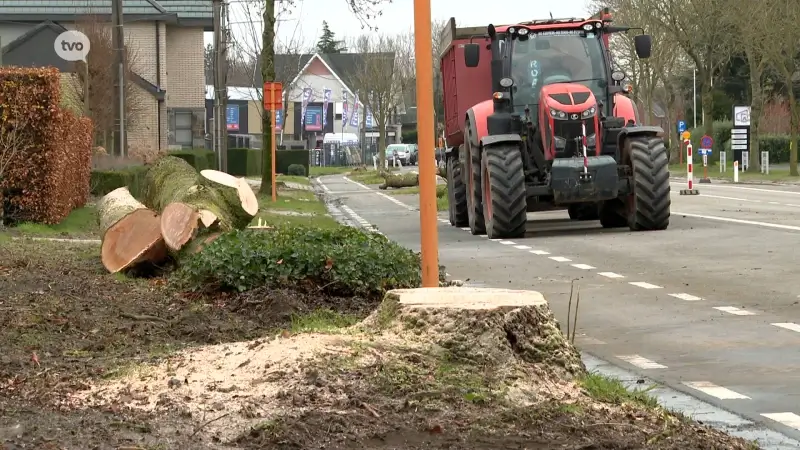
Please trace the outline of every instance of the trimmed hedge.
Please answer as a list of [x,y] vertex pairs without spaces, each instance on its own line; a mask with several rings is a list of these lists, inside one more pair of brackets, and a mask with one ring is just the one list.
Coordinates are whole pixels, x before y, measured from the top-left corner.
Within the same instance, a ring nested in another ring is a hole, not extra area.
[[170,152],[170,155],[183,159],[195,168],[196,170],[217,169],[218,167],[216,154],[213,151],[205,149],[194,149],[190,150],[182,150]]
[[261,176],[262,150],[258,149],[240,148],[230,148],[228,151],[228,173],[237,176]]
[[13,211],[14,220],[53,224],[61,222],[73,209],[84,206],[89,197],[93,128],[90,119],[75,116],[72,112],[61,108],[60,77],[58,70],[53,68],[33,68],[5,67],[0,70],[0,133],[14,133],[18,153],[6,169],[0,184],[0,188],[6,195],[7,206]]
[[[790,137],[787,135],[763,134],[758,137],[759,141],[759,151],[768,151],[770,156],[770,164],[785,163],[789,162],[789,147]],[[714,142],[712,155],[708,159],[710,164],[716,164],[719,160],[719,155],[721,151],[726,151],[728,161],[733,161],[733,155],[731,149],[731,130],[733,127],[732,121],[716,121],[713,125],[713,136]],[[700,141],[704,135],[705,131],[703,127],[699,127],[690,130],[692,144],[695,151],[700,148]]]
[[304,149],[302,150],[283,150],[275,152],[277,156],[276,163],[276,173],[283,174],[289,174],[289,167],[293,165],[302,165],[305,169],[306,174],[310,173],[309,170],[309,151]]
[[97,196],[103,196],[116,189],[122,187],[127,186],[134,197],[140,198],[144,182],[145,176],[149,167],[145,165],[138,165],[120,169],[104,170],[95,170],[91,172],[91,194]]

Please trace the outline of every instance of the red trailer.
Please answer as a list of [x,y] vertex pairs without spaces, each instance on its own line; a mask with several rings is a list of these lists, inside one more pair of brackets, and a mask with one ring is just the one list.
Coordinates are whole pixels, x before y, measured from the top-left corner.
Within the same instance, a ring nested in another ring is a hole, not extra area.
[[[547,19],[500,26],[457,28],[452,17],[442,34],[444,53],[440,56],[443,83],[450,223],[458,227],[469,226],[473,234],[488,234],[492,239],[524,236],[528,212],[566,208],[575,220],[600,220],[603,227],[628,227],[633,230],[660,230],[668,227],[670,211],[668,156],[661,127],[641,126],[635,106],[622,83],[627,75],[613,68],[607,47],[609,34],[632,31],[630,27],[611,26],[611,14],[606,8],[590,19]],[[646,58],[650,56],[651,38],[643,33],[634,37],[638,57]]]

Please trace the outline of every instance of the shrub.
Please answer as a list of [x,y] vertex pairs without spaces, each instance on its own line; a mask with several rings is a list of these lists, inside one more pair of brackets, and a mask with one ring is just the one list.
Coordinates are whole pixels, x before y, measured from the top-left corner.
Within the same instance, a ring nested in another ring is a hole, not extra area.
[[103,170],[93,170],[91,173],[91,194],[97,196],[102,196],[118,188],[126,186],[134,197],[140,198],[146,173],[149,166],[141,165],[133,165],[123,168]]
[[4,172],[1,190],[9,194],[5,205],[16,212],[14,219],[51,224],[60,222],[75,208],[82,206],[88,201],[93,129],[91,122],[88,118],[80,118],[60,107],[60,76],[58,70],[51,68],[29,68],[7,67],[0,69],[0,126],[4,132],[10,129],[18,130],[23,136],[20,146],[21,157],[15,159]]
[[297,164],[304,166],[306,169],[306,173],[309,173],[309,150],[282,150],[280,151],[276,151],[276,173],[284,174],[288,174],[288,167],[292,165]]
[[199,253],[186,257],[176,275],[179,284],[191,290],[234,290],[243,291],[258,287],[292,287],[341,296],[360,295],[367,296],[382,295],[386,290],[398,288],[415,288],[421,285],[421,264],[419,255],[375,233],[366,233],[357,229],[343,226],[331,229],[295,226],[277,226],[274,230],[238,230],[223,234]]
[[240,148],[230,148],[228,151],[228,173],[235,176],[261,176],[262,150],[258,149]]
[[204,149],[194,149],[190,150],[182,150],[170,152],[169,155],[183,159],[199,171],[209,169],[214,169],[218,168],[216,155],[213,151]]
[[290,164],[287,170],[287,174],[293,176],[307,176],[306,170],[305,166],[298,164]]

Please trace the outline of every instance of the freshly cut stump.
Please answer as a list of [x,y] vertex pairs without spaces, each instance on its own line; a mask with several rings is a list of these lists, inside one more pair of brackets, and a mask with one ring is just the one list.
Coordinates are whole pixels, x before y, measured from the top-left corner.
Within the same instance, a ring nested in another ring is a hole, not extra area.
[[409,187],[414,187],[419,185],[419,174],[411,172],[396,174],[389,172],[382,173],[385,182],[379,186],[380,189]]
[[105,268],[111,273],[115,273],[132,268],[142,263],[157,263],[166,259],[167,255],[166,247],[160,231],[160,221],[157,214],[138,201],[132,196],[127,187],[122,187],[111,192],[97,202],[98,220],[102,233],[101,260]]
[[491,365],[500,364],[509,364],[518,359],[528,363],[540,365],[562,377],[574,376],[586,372],[579,353],[562,332],[545,299],[539,292],[531,291],[485,288],[443,287],[437,288],[393,290],[387,293],[380,307],[363,322],[366,327],[383,331],[393,331],[405,336],[413,336],[445,348],[455,356]]
[[258,201],[256,196],[249,184],[244,178],[238,178],[224,172],[209,169],[201,171],[200,174],[204,179],[212,183],[211,185],[221,191],[226,200],[231,206],[238,205],[244,213],[248,214],[251,219],[258,213]]
[[176,202],[166,206],[162,212],[160,219],[160,225],[161,233],[167,246],[170,250],[177,251],[194,238],[199,230],[200,222],[200,213],[193,207],[184,203]]
[[215,240],[223,233],[219,232],[214,232],[209,234],[199,236],[189,242],[183,247],[180,254],[186,256],[198,253]]

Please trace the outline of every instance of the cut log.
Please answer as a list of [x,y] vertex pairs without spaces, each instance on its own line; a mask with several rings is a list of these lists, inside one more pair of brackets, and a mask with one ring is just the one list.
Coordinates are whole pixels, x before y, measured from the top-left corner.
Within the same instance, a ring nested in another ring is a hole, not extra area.
[[101,260],[105,268],[111,273],[115,273],[133,268],[143,263],[157,264],[167,258],[167,250],[160,231],[160,221],[156,213],[138,201],[132,196],[127,187],[122,187],[111,192],[98,201],[97,206],[98,222],[102,233]]
[[419,174],[411,172],[403,173],[394,173],[386,172],[381,174],[384,179],[384,183],[378,187],[381,189],[394,188],[413,187],[419,185]]
[[219,189],[230,205],[234,205],[238,204],[240,208],[252,218],[258,213],[258,200],[249,183],[243,178],[237,178],[227,173],[214,170],[203,170],[199,174],[207,180],[212,183],[212,187]]
[[194,238],[199,230],[200,222],[200,214],[198,210],[191,206],[184,203],[174,202],[165,207],[160,217],[160,229],[166,245],[170,250],[177,251]]
[[200,210],[199,212],[201,223],[207,228],[211,227],[215,223],[217,222],[218,218],[216,214],[211,211],[207,210]]
[[220,232],[211,232],[213,233],[198,236],[190,242],[185,245],[182,249],[180,253],[180,257],[192,255],[198,253],[215,240],[223,233]]
[[170,203],[182,201],[199,181],[198,173],[190,164],[183,159],[171,156],[164,156],[152,164],[145,177],[144,201],[147,206],[156,211],[163,211]]

